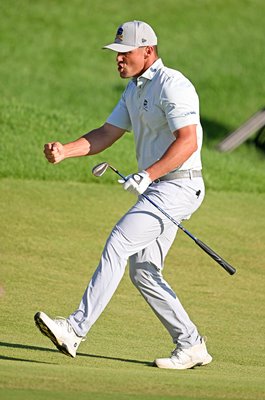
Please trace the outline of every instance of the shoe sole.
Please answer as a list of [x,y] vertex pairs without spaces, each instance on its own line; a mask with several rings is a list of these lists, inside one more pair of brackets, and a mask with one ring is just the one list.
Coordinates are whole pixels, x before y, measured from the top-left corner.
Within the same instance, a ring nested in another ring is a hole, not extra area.
[[169,366],[161,366],[160,364],[160,366],[154,361],[153,365],[156,367],[160,368],[161,369],[166,369],[177,370],[181,370],[192,369],[198,366],[202,366],[204,364],[200,363],[191,363],[184,365],[186,366],[180,367],[179,368],[175,366],[174,368],[173,364]]
[[35,323],[37,327],[43,335],[49,338],[57,348],[60,352],[67,356],[74,358],[69,352],[65,344],[58,342],[57,338],[55,336],[52,332],[47,326],[41,318],[40,315],[40,313],[36,313],[34,317]]
[[208,365],[210,362],[211,364],[212,358],[209,353],[206,358],[205,358],[203,362],[196,363],[196,364],[191,367],[189,367],[189,369],[202,366]]
[[209,354],[208,354],[204,361],[198,366],[204,366],[212,362],[212,356]]
[[193,368],[203,366],[209,365],[207,364],[211,363],[212,359],[212,358],[208,353],[208,355],[203,362],[200,362],[194,365],[192,366],[194,367],[189,367],[190,369]]
[[198,363],[191,362],[188,364],[186,364],[184,368],[177,368],[166,366],[161,366],[157,365],[156,361],[153,362],[153,366],[157,367],[161,369],[172,369],[179,370],[192,369],[196,367],[203,366],[207,365],[208,364],[212,361],[212,357],[208,354],[206,358],[205,358],[203,362],[196,362]]

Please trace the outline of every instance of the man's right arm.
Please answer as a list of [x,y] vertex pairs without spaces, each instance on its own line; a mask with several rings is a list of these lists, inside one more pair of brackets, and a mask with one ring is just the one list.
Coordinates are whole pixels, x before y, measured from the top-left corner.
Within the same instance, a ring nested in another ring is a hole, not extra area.
[[45,156],[50,163],[56,164],[67,158],[78,157],[89,155],[93,155],[101,152],[112,145],[116,141],[124,134],[125,130],[115,126],[108,123],[105,123],[104,125],[87,133],[75,141],[64,144],[57,142],[52,142],[45,144],[44,148],[44,152]]

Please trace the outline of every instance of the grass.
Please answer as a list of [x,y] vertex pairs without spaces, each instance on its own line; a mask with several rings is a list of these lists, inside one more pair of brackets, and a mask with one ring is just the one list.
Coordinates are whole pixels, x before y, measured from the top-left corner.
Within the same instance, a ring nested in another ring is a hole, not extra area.
[[[0,5],[0,92],[0,218],[2,223],[0,260],[1,266],[0,289],[0,396],[2,400],[80,399],[110,400],[171,400],[259,400],[264,399],[263,305],[264,301],[264,221],[265,179],[264,154],[253,145],[253,138],[232,153],[222,154],[216,151],[216,144],[264,105],[264,21],[265,3],[261,0],[166,0],[162,3],[151,0],[130,2],[94,0],[30,1],[3,0]],[[185,226],[238,269],[236,276],[229,276],[181,232],[168,255],[165,276],[176,290],[193,320],[208,338],[208,347],[215,360],[208,367],[185,371],[165,371],[152,368],[150,363],[155,357],[166,356],[172,349],[168,335],[131,284],[126,273],[115,295],[81,347],[76,359],[69,359],[60,354],[34,327],[33,316],[39,308],[52,315],[67,315],[75,309],[97,263],[100,253],[113,224],[133,204],[134,198],[120,191],[114,174],[108,173],[100,181],[91,176],[90,170],[98,162],[109,161],[127,175],[136,169],[132,134],[128,134],[112,148],[93,158],[75,159],[53,166],[46,162],[42,153],[43,143],[54,140],[68,141],[103,123],[118,99],[126,83],[117,77],[114,56],[111,52],[101,51],[101,46],[111,41],[119,22],[141,18],[153,25],[159,37],[159,50],[164,63],[183,72],[193,81],[200,96],[204,141],[202,156],[207,193],[203,206]]]
[[[60,141],[71,140],[70,128],[76,125],[76,129],[81,134],[83,121],[76,119],[71,115],[65,115],[59,112],[45,113],[32,106],[23,106],[14,103],[10,104],[3,104],[2,111],[2,151],[0,155],[0,177],[10,177],[23,179],[68,180],[83,182],[112,183],[117,181],[116,175],[112,173],[106,174],[102,180],[95,179],[91,173],[92,167],[98,163],[106,160],[115,166],[126,175],[137,169],[133,154],[134,146],[132,134],[128,133],[113,147],[98,155],[91,158],[73,159],[55,166],[48,165],[42,153],[43,143],[53,138],[58,126],[64,134],[58,134]],[[205,146],[202,153],[205,180],[207,188],[217,191],[244,191],[261,193],[265,191],[264,182],[265,178],[264,155],[250,145],[245,145],[232,153],[220,154],[211,147]],[[13,140],[5,140],[5,137]]]
[[[126,175],[137,169],[134,153],[134,146],[132,134],[128,133],[113,147],[92,158],[72,159],[55,166],[47,165],[42,152],[43,144],[55,137],[63,142],[73,139],[70,130],[79,131],[81,136],[84,122],[70,114],[65,115],[61,112],[47,112],[39,110],[33,106],[24,106],[12,101],[12,103],[2,103],[2,111],[1,127],[3,134],[0,138],[2,151],[0,155],[0,176],[24,179],[61,180],[69,180],[81,182],[113,183],[117,181],[116,175],[112,173],[106,174],[102,180],[95,179],[91,173],[92,167],[101,161],[108,161]],[[208,189],[219,191],[231,191],[264,193],[265,189],[264,180],[265,182],[264,154],[250,144],[241,147],[232,153],[223,154],[216,151],[212,145],[205,145],[202,153],[205,182]],[[62,133],[55,136],[58,126]]]
[[133,197],[121,192],[116,186],[65,182],[48,182],[5,179],[0,181],[0,218],[5,229],[2,233],[0,320],[1,324],[0,361],[1,366],[0,391],[2,399],[41,399],[46,396],[52,399],[69,399],[73,396],[90,399],[207,399],[263,399],[264,356],[262,351],[263,333],[260,327],[263,312],[264,294],[264,270],[261,262],[264,250],[264,227],[260,216],[263,212],[264,194],[221,193],[209,192],[200,212],[194,215],[193,219],[185,224],[187,228],[211,246],[239,270],[232,278],[226,273],[181,232],[168,256],[165,276],[177,291],[192,318],[199,326],[202,333],[208,336],[208,347],[215,361],[208,367],[180,372],[159,370],[150,366],[154,357],[167,355],[173,347],[169,336],[132,285],[126,273],[115,295],[81,347],[77,358],[73,360],[63,356],[34,328],[33,315],[40,308],[53,315],[68,315],[77,305],[96,264],[103,245],[111,227],[119,217],[132,203]]

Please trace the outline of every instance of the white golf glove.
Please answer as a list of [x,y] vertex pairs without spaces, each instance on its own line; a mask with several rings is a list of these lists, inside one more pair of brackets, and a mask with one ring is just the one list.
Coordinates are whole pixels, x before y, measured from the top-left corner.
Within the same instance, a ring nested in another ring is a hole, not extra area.
[[126,181],[122,180],[119,180],[119,183],[122,183],[123,185],[124,190],[126,190],[134,194],[139,195],[143,193],[152,182],[147,172],[143,170],[142,172],[132,174],[126,177]]

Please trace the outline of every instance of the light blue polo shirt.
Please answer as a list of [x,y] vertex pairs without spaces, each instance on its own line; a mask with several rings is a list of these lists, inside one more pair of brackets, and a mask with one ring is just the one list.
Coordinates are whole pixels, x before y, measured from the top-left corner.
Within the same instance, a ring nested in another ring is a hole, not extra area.
[[169,146],[175,139],[173,133],[180,128],[190,125],[196,125],[198,149],[187,161],[180,166],[179,170],[193,169],[198,170],[202,168],[200,155],[202,143],[202,128],[200,123],[199,110],[199,101],[198,96],[193,85],[183,74],[178,71],[165,67],[161,59],[157,59],[140,77],[132,79],[128,84],[120,100],[106,121],[113,125],[128,131],[133,130],[134,134],[137,161],[139,170],[145,169],[161,158]]

